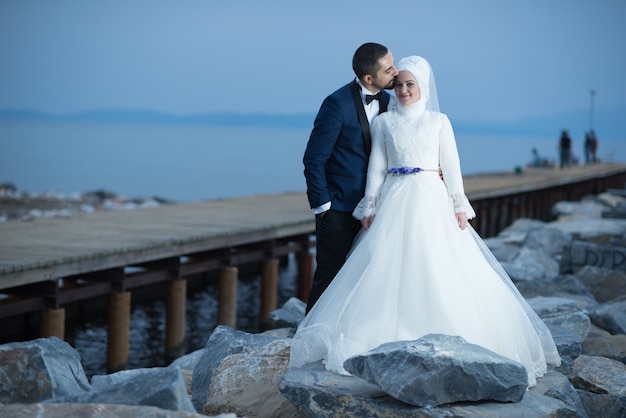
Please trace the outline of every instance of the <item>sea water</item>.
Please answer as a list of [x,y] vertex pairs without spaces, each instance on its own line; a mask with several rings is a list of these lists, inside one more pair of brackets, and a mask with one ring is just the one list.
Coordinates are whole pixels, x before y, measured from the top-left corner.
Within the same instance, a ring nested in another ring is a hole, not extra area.
[[[128,197],[160,197],[176,201],[191,201],[306,190],[301,161],[311,129],[221,127],[190,125],[100,124],[87,123],[0,121],[0,183],[11,182],[20,190],[37,193],[53,190],[63,193],[83,192],[103,189]],[[553,138],[513,136],[498,137],[457,132],[456,136],[463,175],[499,171],[512,171],[518,166],[523,167],[530,161],[532,148],[537,148],[542,157],[557,161],[558,131]],[[600,135],[598,156],[605,161],[626,161],[626,141],[604,139]],[[583,162],[582,139],[573,138],[573,150]]]

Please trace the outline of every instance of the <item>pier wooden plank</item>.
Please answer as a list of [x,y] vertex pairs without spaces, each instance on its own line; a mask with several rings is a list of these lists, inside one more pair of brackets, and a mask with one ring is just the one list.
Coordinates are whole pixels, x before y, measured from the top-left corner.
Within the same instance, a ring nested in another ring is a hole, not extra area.
[[[135,265],[150,261],[313,232],[315,221],[303,191],[241,198],[176,204],[144,209],[121,210],[78,215],[69,219],[41,219],[0,223],[0,289],[111,268]],[[522,174],[495,173],[465,177],[466,192],[471,200],[502,195],[510,192],[529,191],[582,181],[589,178],[600,178],[626,171],[626,163],[602,163],[564,169],[526,168]]]

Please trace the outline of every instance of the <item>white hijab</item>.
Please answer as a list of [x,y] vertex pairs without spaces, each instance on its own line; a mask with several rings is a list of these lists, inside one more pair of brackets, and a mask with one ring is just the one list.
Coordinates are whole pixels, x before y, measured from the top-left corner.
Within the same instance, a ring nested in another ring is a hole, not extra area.
[[398,71],[408,71],[415,77],[420,89],[420,100],[408,106],[405,106],[397,102],[396,110],[403,114],[408,114],[417,116],[424,112],[425,109],[432,111],[439,112],[439,105],[434,78],[431,67],[427,60],[420,56],[414,56],[403,57],[397,64],[396,67]]

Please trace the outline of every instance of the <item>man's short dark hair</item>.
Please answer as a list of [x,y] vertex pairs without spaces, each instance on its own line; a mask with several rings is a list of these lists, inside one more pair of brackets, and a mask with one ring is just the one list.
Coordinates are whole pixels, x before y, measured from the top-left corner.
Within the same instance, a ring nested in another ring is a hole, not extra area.
[[352,65],[354,72],[359,79],[363,78],[366,74],[373,75],[378,71],[378,60],[383,57],[388,53],[388,48],[383,45],[376,43],[365,43],[358,48],[353,56]]

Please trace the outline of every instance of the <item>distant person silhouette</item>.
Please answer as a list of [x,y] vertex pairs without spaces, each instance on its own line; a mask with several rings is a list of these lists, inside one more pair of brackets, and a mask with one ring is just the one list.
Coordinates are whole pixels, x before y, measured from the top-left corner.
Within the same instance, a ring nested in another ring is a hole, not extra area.
[[591,133],[586,131],[585,136],[584,149],[584,153],[585,163],[587,164],[591,162],[592,160],[592,152],[591,150],[592,146]]
[[567,130],[562,130],[561,135],[559,143],[560,168],[568,167],[571,163],[570,159],[571,157],[571,145],[572,141]]
[[598,141],[594,130],[592,128],[589,132],[589,134],[591,141],[590,147],[591,155],[591,161],[595,163],[596,161],[597,163],[597,153]]
[[533,148],[532,151],[532,157],[531,166],[535,167],[539,167],[543,166],[543,162],[541,157],[538,152],[537,148]]

